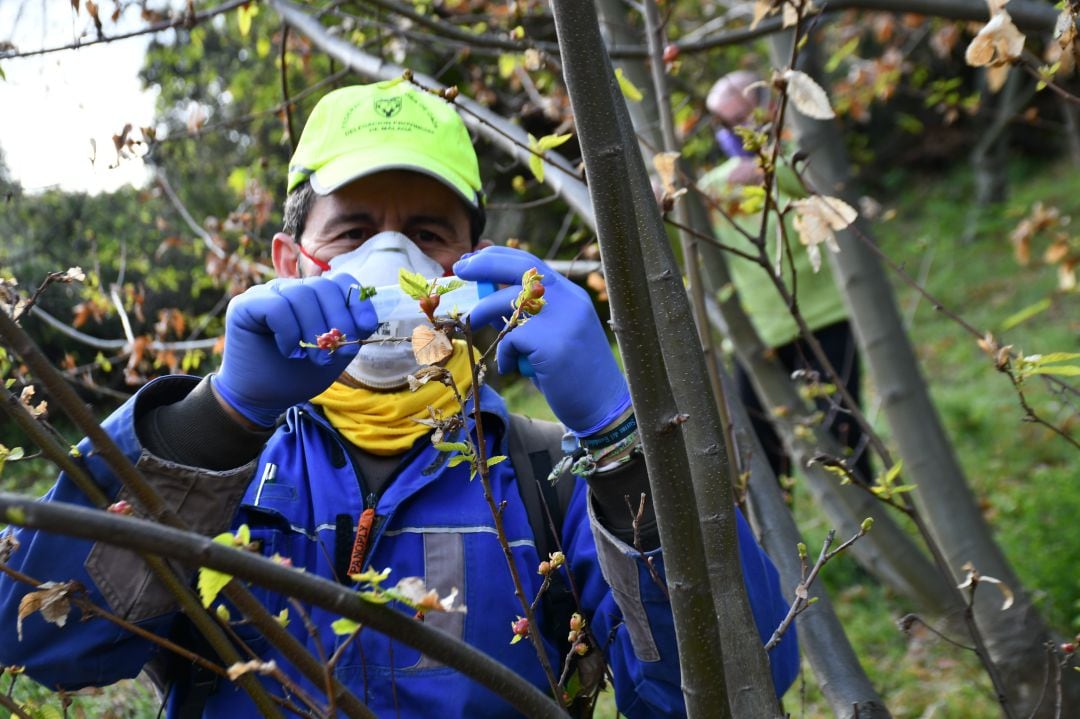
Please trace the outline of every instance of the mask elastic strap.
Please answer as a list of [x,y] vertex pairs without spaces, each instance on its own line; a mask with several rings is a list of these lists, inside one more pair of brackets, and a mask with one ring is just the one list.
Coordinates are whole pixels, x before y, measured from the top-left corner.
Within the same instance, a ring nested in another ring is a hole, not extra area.
[[330,264],[311,255],[304,249],[301,243],[297,242],[297,246],[301,254],[317,266],[321,271],[326,272],[330,270],[331,268]]

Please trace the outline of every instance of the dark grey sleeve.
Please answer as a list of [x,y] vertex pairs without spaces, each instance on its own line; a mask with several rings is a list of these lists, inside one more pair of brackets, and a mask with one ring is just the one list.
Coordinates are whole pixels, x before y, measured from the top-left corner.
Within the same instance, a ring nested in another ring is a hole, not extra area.
[[214,395],[208,378],[204,378],[185,396],[173,398],[167,396],[155,398],[157,403],[136,418],[136,432],[145,449],[162,459],[185,465],[218,471],[230,469],[246,464],[257,456],[274,430],[252,431],[242,426],[230,417],[220,405]]
[[642,494],[646,496],[644,512],[639,525],[639,535],[640,549],[647,552],[659,547],[659,538],[646,465],[642,457],[638,456],[631,461],[615,470],[604,473],[595,473],[587,478],[593,501],[593,507],[597,520],[618,539],[633,547],[634,541],[633,514],[626,501],[628,496],[635,513]]

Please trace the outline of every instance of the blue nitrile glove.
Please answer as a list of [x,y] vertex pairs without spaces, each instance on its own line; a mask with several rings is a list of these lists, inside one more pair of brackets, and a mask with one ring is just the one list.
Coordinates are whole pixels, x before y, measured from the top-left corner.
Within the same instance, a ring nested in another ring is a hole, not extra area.
[[628,387],[610,349],[609,342],[587,292],[545,265],[541,260],[521,250],[503,247],[490,247],[462,257],[454,266],[454,274],[462,279],[511,285],[481,300],[470,314],[473,326],[489,324],[501,329],[513,311],[512,304],[520,292],[522,275],[532,267],[542,274],[546,304],[538,314],[507,334],[500,344],[497,353],[499,372],[504,374],[514,370],[520,357],[525,357],[535,372],[534,380],[556,416],[569,429],[579,436],[594,434],[616,420],[631,405]]
[[299,342],[315,343],[317,336],[334,328],[340,330],[347,340],[366,339],[379,324],[370,300],[359,300],[355,289],[350,292],[349,286],[357,283],[348,274],[342,274],[332,278],[278,279],[251,288],[231,301],[227,310],[224,354],[220,370],[211,380],[217,393],[243,416],[260,426],[269,427],[289,407],[319,394],[333,383],[359,351],[359,344],[344,345],[332,352],[323,349],[301,347]]

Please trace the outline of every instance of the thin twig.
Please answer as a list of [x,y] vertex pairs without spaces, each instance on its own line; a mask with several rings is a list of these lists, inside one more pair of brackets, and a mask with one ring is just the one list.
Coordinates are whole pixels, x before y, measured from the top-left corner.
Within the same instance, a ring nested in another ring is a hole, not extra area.
[[796,587],[794,600],[791,604],[786,615],[765,645],[765,650],[769,651],[780,643],[783,636],[790,627],[796,616],[806,610],[812,603],[809,596],[809,589],[826,563],[848,548],[866,534],[868,529],[864,524],[857,533],[833,550],[828,551],[835,537],[835,530],[830,530],[825,538],[818,558],[808,573],[805,562],[805,553],[800,550],[800,558],[802,562],[802,579]]
[[916,614],[910,613],[897,620],[897,624],[904,633],[909,633],[910,627],[913,623],[919,623],[939,638],[958,648],[973,652],[976,652],[976,647],[963,644],[949,637],[945,634],[931,625]]
[[88,41],[77,41],[64,45],[22,52],[17,52],[0,55],[0,60],[5,60],[29,57],[82,48],[112,42],[183,27],[189,29],[202,22],[217,15],[225,13],[244,5],[248,4],[251,0],[231,0],[221,5],[191,15],[186,13],[174,19],[153,24],[141,29],[111,36],[104,36]]
[[8,696],[6,695],[0,694],[0,706],[3,706],[11,712],[13,716],[17,716],[21,719],[34,719],[24,711],[21,706]]
[[[477,440],[475,448],[475,469],[481,480],[483,495],[490,508],[497,535],[513,581],[515,594],[518,598],[528,622],[528,637],[536,650],[539,661],[548,680],[553,698],[560,702],[562,693],[546,652],[530,601],[527,597],[503,526],[502,513],[496,504],[493,496],[486,456],[487,451],[480,407],[480,379],[474,349],[470,318],[466,317],[464,333],[472,381],[473,418]],[[519,306],[492,346],[493,348],[501,338],[516,325],[514,320],[523,312]],[[460,411],[466,411],[463,403]]]
[[647,499],[647,494],[642,491],[637,510],[635,511],[627,494],[623,496],[632,517],[633,545],[641,559],[648,569],[650,577],[666,598],[670,600],[669,592],[666,584],[657,572],[651,557],[647,556],[641,544],[640,531],[640,522],[643,517]]
[[292,112],[292,104],[290,100],[288,85],[287,54],[287,42],[290,28],[287,22],[283,21],[281,33],[280,64],[280,72],[283,101],[286,129],[286,137],[289,147],[289,154],[291,158],[295,148],[295,140],[296,136],[293,125]]

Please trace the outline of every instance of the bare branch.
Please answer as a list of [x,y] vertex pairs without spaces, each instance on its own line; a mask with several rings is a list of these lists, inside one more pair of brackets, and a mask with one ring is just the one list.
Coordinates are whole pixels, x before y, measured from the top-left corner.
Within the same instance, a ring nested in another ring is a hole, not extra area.
[[498,694],[525,715],[539,719],[566,719],[562,709],[526,680],[481,652],[396,610],[364,601],[357,593],[332,581],[280,565],[262,556],[232,548],[206,537],[145,520],[58,503],[45,503],[8,493],[0,493],[0,515],[11,523],[48,532],[92,540],[151,553],[187,564],[207,567],[296,598],[366,625],[370,629],[388,635],[461,672]]
[[80,40],[65,45],[22,52],[14,52],[0,55],[0,60],[16,59],[78,49],[95,45],[108,43],[177,28],[191,28],[200,23],[217,15],[225,13],[247,4],[251,0],[230,0],[222,5],[191,15],[186,13],[171,20],[156,23],[141,29],[111,36],[101,36],[96,39],[84,42]]

